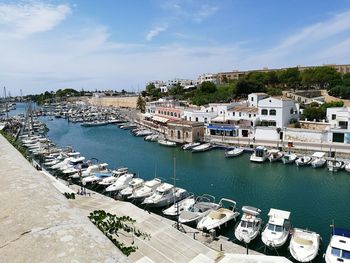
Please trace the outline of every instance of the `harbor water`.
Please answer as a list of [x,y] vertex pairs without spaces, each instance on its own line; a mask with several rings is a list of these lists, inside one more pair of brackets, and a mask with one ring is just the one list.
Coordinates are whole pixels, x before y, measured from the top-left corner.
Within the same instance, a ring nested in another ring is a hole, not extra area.
[[[350,228],[350,173],[343,171],[336,173],[328,172],[327,168],[314,169],[310,166],[306,167],[298,167],[294,164],[284,166],[281,162],[275,163],[253,163],[249,161],[249,154],[246,153],[238,157],[229,159],[225,158],[223,150],[212,150],[207,152],[195,153],[184,151],[179,148],[165,147],[153,142],[144,141],[142,137],[135,137],[129,131],[120,129],[115,125],[92,127],[83,127],[75,123],[70,123],[63,119],[55,119],[51,121],[42,116],[41,120],[45,122],[49,128],[48,137],[60,147],[70,145],[88,159],[96,158],[101,162],[107,162],[110,168],[126,166],[133,172],[145,179],[150,179],[156,176],[162,178],[171,183],[174,173],[174,157],[176,161],[175,169],[177,186],[185,188],[196,195],[200,195],[206,193],[215,196],[217,201],[224,197],[236,200],[239,211],[243,205],[251,205],[261,209],[264,222],[268,221],[267,214],[270,208],[276,208],[291,211],[291,219],[293,227],[307,228],[321,234],[322,240],[320,254],[324,253],[330,237],[330,225],[334,219],[335,226]],[[220,231],[220,233],[234,240],[233,225]],[[263,252],[261,241],[255,241],[251,247]],[[281,252],[288,257],[288,252]]]

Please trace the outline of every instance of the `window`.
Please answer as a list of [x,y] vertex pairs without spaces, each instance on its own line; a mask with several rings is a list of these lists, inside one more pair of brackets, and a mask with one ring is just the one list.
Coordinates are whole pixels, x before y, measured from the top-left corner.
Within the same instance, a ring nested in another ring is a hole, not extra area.
[[270,115],[275,116],[276,114],[276,110],[272,109],[270,111]]
[[239,117],[241,117],[241,112],[239,112]]
[[173,130],[171,130],[171,137],[173,137]]
[[332,114],[332,118],[331,116],[332,120],[334,120],[336,119],[336,114]]
[[195,121],[198,122],[198,117],[196,117]]
[[292,107],[290,110],[290,114],[293,114],[294,113],[294,109]]
[[189,117],[189,121],[192,121],[192,119],[193,118]]
[[251,97],[251,101],[254,101],[254,99],[255,98]]
[[264,115],[268,115],[268,110],[266,109],[262,109],[261,114]]
[[205,123],[207,123],[207,117],[205,117],[204,120]]
[[331,254],[337,257],[340,257],[341,251],[340,249],[332,247],[331,252]]
[[233,112],[232,115],[235,116],[235,112]]
[[179,131],[177,131],[177,138],[180,139],[181,139],[181,132]]
[[170,115],[173,116],[173,112],[171,112]]
[[187,139],[189,136],[188,132],[185,133]]
[[350,251],[344,250],[342,250],[342,258],[346,259],[350,259]]
[[251,118],[251,114],[249,114],[249,118]]

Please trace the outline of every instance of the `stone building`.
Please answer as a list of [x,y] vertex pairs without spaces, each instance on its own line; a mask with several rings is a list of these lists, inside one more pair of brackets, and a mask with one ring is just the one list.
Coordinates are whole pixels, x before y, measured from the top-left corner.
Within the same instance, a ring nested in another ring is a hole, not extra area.
[[165,135],[166,139],[179,143],[189,143],[193,142],[202,141],[204,137],[205,128],[204,123],[196,122],[185,121],[181,120],[183,121],[174,121],[168,122],[165,128]]

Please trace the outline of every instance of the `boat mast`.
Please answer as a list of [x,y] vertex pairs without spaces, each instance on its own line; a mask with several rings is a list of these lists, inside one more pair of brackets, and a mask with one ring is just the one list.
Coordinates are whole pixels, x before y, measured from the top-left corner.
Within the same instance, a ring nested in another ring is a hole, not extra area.
[[4,98],[5,104],[6,118],[8,121],[8,108],[7,103],[6,92],[6,88],[4,85]]

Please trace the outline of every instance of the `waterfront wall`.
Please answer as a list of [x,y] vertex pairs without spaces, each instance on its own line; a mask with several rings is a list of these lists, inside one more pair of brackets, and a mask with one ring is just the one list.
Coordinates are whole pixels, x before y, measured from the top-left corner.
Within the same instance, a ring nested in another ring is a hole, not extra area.
[[129,97],[100,97],[102,98],[94,97],[90,97],[92,98],[86,97],[79,97],[78,100],[82,101],[91,105],[98,106],[102,106],[109,107],[111,106],[116,107],[129,108],[136,109],[138,96],[131,96]]
[[328,132],[318,131],[319,130],[299,129],[295,129],[289,128],[285,130],[284,140],[287,141],[309,142],[312,143],[319,143],[328,142]]

